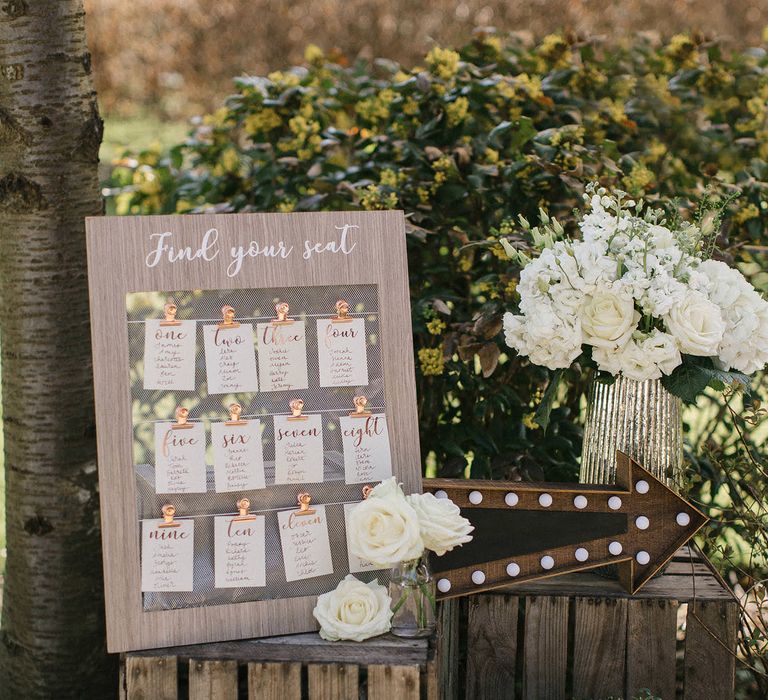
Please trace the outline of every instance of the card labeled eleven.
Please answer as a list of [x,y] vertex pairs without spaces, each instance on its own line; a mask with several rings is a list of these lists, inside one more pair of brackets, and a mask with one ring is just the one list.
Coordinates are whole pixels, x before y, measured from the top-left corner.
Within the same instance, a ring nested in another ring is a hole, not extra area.
[[286,579],[289,582],[333,574],[333,566],[325,506],[314,506],[310,512],[284,511],[278,513],[278,520]]

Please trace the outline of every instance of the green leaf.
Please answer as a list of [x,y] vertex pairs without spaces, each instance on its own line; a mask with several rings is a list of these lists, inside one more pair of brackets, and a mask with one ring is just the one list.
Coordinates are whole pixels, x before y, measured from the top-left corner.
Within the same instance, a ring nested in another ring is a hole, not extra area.
[[662,378],[662,384],[671,393],[689,404],[695,404],[697,398],[708,386],[720,391],[735,382],[741,384],[745,391],[749,394],[750,384],[750,378],[745,374],[738,372],[721,370],[715,367],[711,358],[683,355],[683,363],[676,368],[671,375]]
[[564,373],[564,369],[557,369],[551,376],[550,381],[539,405],[535,413],[534,419],[537,424],[546,432],[550,420],[550,416],[556,394]]

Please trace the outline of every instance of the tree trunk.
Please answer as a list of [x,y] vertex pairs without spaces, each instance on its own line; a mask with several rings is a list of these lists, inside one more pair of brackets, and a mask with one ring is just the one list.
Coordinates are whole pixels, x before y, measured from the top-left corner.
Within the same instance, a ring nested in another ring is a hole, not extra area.
[[0,639],[0,696],[32,698],[105,697],[117,690],[105,650],[103,605],[84,229],[84,217],[102,213],[97,173],[102,127],[90,74],[90,57],[86,46],[82,0],[3,0],[0,4],[0,318],[5,446],[7,538],[8,553]]

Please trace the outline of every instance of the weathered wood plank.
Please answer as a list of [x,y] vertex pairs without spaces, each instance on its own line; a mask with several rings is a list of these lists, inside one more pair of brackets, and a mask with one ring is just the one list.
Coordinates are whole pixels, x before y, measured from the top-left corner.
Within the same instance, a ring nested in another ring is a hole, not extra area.
[[698,601],[689,605],[686,619],[684,699],[689,700],[716,700],[732,698],[734,691],[735,661],[738,621],[738,607],[736,602],[708,602]]
[[[127,700],[126,675],[126,659],[124,654],[120,654],[119,669],[118,692],[118,700]],[[0,599],[0,606],[2,602]]]
[[535,700],[546,698],[550,700],[564,700],[566,695],[567,645],[568,621],[568,597],[555,597],[533,596],[526,599],[524,647],[523,694],[526,699]]
[[398,666],[370,665],[368,669],[368,700],[419,700],[420,692],[420,669],[416,666]]
[[309,664],[308,669],[308,691],[310,700],[328,700],[345,699],[352,700],[358,698],[359,693],[358,686],[359,666],[340,664]]
[[236,661],[211,660],[189,660],[189,700],[237,700],[238,692],[238,670]]
[[127,656],[126,661],[126,700],[176,700],[178,696],[177,681],[177,659],[173,656],[147,657],[140,657]]
[[301,663],[270,663],[250,662],[248,666],[248,700],[301,700]]
[[451,599],[438,603],[437,614],[437,624],[435,642],[435,662],[437,666],[437,680],[439,697],[443,700],[456,700],[459,696],[459,650],[460,618],[460,605],[464,602],[457,599]]
[[589,598],[576,598],[574,603],[575,613],[573,674],[573,700],[581,700],[622,697],[624,690],[626,654],[627,612],[627,600],[621,599]]
[[633,600],[628,602],[627,631],[627,682],[626,697],[636,697],[642,689],[649,689],[654,697],[674,699],[676,690],[676,660],[677,602],[670,600]]
[[475,698],[509,700],[514,697],[515,674],[517,646],[518,598],[513,596],[489,594],[469,597],[467,644],[467,665],[466,698],[471,699]]

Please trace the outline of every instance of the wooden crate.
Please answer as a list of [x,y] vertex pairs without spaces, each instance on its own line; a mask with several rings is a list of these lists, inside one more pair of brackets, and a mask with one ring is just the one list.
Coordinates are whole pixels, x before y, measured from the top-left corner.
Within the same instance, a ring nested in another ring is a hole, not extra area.
[[120,696],[122,700],[175,700],[187,697],[191,700],[290,700],[306,698],[313,700],[331,700],[367,698],[371,700],[438,700],[438,669],[434,648],[426,639],[406,640],[387,635],[364,643],[323,641],[316,633],[253,640],[194,645],[121,654],[120,675]]
[[[643,688],[664,700],[728,700],[733,699],[738,608],[736,601],[702,558],[683,549],[675,556],[664,574],[651,581],[635,596],[626,595],[617,582],[587,571],[515,586],[444,603],[440,616],[443,635],[451,640],[443,645],[443,697],[537,700],[631,698],[644,697]],[[678,618],[685,621],[684,635],[678,635]]]

